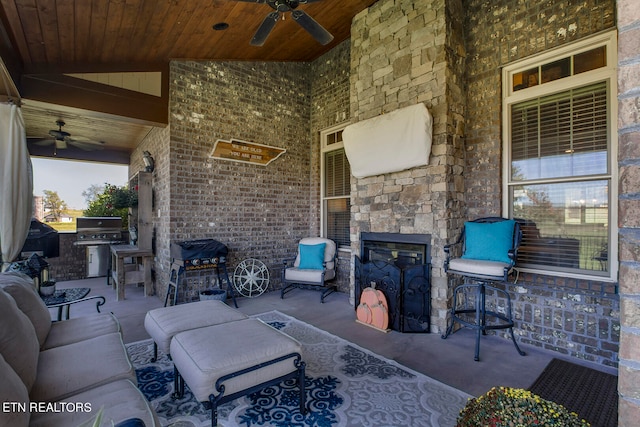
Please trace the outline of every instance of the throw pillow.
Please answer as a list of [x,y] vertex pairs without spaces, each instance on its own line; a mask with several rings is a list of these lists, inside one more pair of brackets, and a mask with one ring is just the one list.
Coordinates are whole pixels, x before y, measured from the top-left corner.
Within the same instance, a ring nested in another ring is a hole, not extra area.
[[0,289],[0,313],[2,313],[2,320],[0,323],[0,352],[6,361],[20,378],[26,387],[29,392],[35,382],[39,356],[39,344],[34,327],[28,317],[18,308],[14,299],[8,294]]
[[300,244],[299,247],[300,260],[298,268],[303,269],[313,269],[320,270],[324,269],[324,262],[325,242],[320,244],[312,245],[308,245]]
[[513,247],[513,235],[515,227],[515,220],[506,220],[492,223],[465,222],[465,252],[462,258],[502,262],[510,264],[513,263],[507,252]]

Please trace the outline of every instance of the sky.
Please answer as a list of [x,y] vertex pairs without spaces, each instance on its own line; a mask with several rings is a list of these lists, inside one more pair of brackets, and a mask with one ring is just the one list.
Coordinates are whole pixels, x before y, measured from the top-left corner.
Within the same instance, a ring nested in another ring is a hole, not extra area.
[[128,166],[91,162],[85,162],[38,158],[32,157],[34,188],[34,196],[44,196],[44,190],[55,191],[70,209],[86,209],[87,203],[81,193],[95,184],[101,186],[107,183],[119,186],[127,184],[128,180]]

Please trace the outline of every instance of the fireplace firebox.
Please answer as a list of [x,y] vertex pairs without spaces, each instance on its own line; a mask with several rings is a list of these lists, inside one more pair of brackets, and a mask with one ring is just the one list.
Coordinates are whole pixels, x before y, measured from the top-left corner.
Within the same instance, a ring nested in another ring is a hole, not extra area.
[[356,257],[355,270],[355,308],[359,306],[362,290],[370,286],[382,291],[387,300],[389,311],[389,325],[391,329],[401,332],[415,332],[428,333],[430,329],[430,249],[431,236],[426,234],[370,233],[361,233],[361,250],[362,258]]

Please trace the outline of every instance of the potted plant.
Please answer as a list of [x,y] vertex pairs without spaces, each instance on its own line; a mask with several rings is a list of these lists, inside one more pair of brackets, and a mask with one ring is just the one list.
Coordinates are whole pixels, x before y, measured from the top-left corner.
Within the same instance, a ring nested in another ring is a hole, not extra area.
[[41,283],[40,286],[39,291],[42,296],[51,296],[55,293],[56,287],[56,281],[49,280]]
[[494,387],[486,393],[476,398],[470,399],[466,406],[462,409],[458,417],[456,427],[480,427],[537,426],[587,427],[591,425],[561,405],[544,399],[526,390],[506,387]]

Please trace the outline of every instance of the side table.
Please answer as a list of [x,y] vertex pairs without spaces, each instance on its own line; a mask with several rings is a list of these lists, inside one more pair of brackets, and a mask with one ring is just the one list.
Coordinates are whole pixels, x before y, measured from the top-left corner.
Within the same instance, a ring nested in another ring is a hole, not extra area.
[[99,313],[100,311],[100,306],[104,305],[106,301],[103,296],[97,296],[87,297],[91,290],[90,288],[69,288],[67,289],[59,289],[55,291],[53,295],[47,296],[41,296],[45,304],[49,308],[57,308],[57,321],[65,320],[69,319],[71,304],[96,299],[96,308]]

